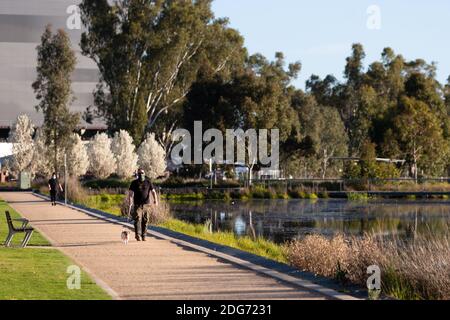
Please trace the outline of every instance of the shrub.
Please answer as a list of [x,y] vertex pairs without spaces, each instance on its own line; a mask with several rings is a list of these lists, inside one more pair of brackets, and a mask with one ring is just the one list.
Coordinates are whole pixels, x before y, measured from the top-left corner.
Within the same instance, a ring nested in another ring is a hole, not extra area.
[[67,180],[67,186],[65,186],[65,187],[67,191],[67,197],[70,202],[80,204],[84,204],[88,200],[89,196],[87,192],[82,186],[78,179],[79,178],[72,177]]
[[130,185],[131,181],[127,180],[113,179],[104,179],[102,180],[93,180],[84,182],[83,185],[85,188],[89,188],[98,190],[103,189],[110,189],[119,188],[128,189]]
[[276,198],[276,193],[275,193],[271,190],[269,190],[261,186],[256,186],[251,189],[251,197],[255,199],[272,199]]
[[88,150],[89,160],[90,164],[89,171],[96,177],[101,179],[105,179],[109,177],[115,171],[116,167],[116,160],[111,150],[111,140],[106,133],[100,133],[95,136],[93,140],[89,143]]
[[248,189],[244,189],[239,191],[234,191],[230,193],[230,195],[232,199],[246,201],[250,199],[251,197],[251,195]]
[[328,277],[338,278],[342,281],[348,281],[362,286],[366,285],[367,276],[366,271],[368,266],[378,265],[382,272],[382,286],[385,293],[401,299],[450,299],[450,238],[431,239],[421,240],[411,244],[406,244],[397,240],[382,241],[372,236],[367,235],[361,238],[348,238],[338,235],[330,239],[319,235],[311,235],[301,239],[293,241],[288,247],[288,260],[295,266],[300,269]]
[[121,131],[115,133],[112,144],[111,149],[114,155],[116,162],[116,173],[119,177],[124,178],[131,177],[137,168],[138,157],[136,153],[135,147],[133,143],[133,139],[128,132],[124,130],[119,130]]
[[165,181],[161,184],[161,187],[166,188],[173,188],[182,187],[184,184],[184,179],[179,177],[171,176],[170,178]]
[[321,192],[319,194],[319,198],[325,199],[329,199],[330,198],[328,192],[326,191]]
[[173,201],[201,201],[205,200],[205,195],[202,193],[193,193],[191,194],[169,194],[165,195],[166,199]]
[[336,273],[336,268],[339,264],[345,266],[348,254],[347,250],[348,250],[344,237],[338,236],[331,240],[319,235],[311,235],[300,241],[295,241],[289,246],[288,257],[292,264],[301,270],[315,273],[327,277],[334,277]]
[[164,176],[166,169],[166,152],[162,145],[156,140],[154,133],[148,133],[145,140],[140,146],[138,150],[138,163],[141,168],[145,170],[147,176],[152,179],[156,179],[160,177]]
[[297,191],[289,190],[288,193],[289,197],[293,199],[299,199],[299,192]]
[[310,193],[308,194],[307,194],[306,198],[312,200],[317,200],[319,197],[314,193]]
[[346,194],[349,201],[366,201],[370,200],[370,198],[368,194],[366,193],[350,192]]
[[288,194],[286,193],[278,193],[277,196],[278,199],[288,200],[290,198]]
[[160,201],[158,206],[156,206],[152,205],[150,208],[149,223],[155,225],[160,225],[171,219],[170,207],[169,206],[166,202],[162,201]]
[[214,192],[210,192],[206,195],[207,199],[212,200],[221,200],[228,201],[232,200],[232,198],[229,192],[225,192],[215,191]]

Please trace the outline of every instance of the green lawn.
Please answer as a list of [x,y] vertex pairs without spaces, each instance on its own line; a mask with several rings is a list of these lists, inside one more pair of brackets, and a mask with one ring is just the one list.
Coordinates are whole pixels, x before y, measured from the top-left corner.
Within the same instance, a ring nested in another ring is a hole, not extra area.
[[[14,219],[21,218],[21,216],[5,202],[0,199],[0,243],[3,244],[8,234],[8,228],[6,220],[5,211],[7,210],[11,213],[11,217]],[[35,231],[33,234],[31,239],[28,246],[50,246],[50,243],[41,235]],[[16,234],[13,239],[12,246],[16,246],[20,245],[23,239],[24,234]],[[17,227],[21,226],[21,222],[14,222]]]
[[[0,300],[106,300],[112,298],[94,283],[86,273],[82,272],[81,277],[81,289],[77,290],[69,290],[66,283],[70,274],[67,274],[67,268],[74,264],[71,260],[59,251],[51,248],[37,248],[32,246],[49,246],[49,242],[41,235],[36,231],[32,237],[29,248],[25,249],[0,247]],[[7,229],[4,211],[8,209],[15,218],[21,217],[4,202],[0,200],[0,242],[3,243],[7,235]],[[18,235],[13,244],[15,245],[20,244],[22,237]]]

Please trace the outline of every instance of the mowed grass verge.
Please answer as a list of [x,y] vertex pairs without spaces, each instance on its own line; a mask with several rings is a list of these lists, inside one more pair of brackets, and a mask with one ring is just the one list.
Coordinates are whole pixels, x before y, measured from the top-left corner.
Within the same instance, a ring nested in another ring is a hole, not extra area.
[[[5,211],[9,210],[13,218],[20,218],[20,215],[4,202],[0,198],[0,300],[108,300],[112,298],[91,280],[87,273],[81,272],[81,289],[69,290],[67,286],[67,279],[72,275],[67,273],[68,266],[75,265],[71,260],[59,251],[51,248],[50,244],[42,235],[35,231],[31,239],[29,247],[25,249],[17,248],[5,248],[3,245],[8,233],[8,228],[6,222]],[[16,234],[13,243],[14,246],[19,245],[23,238],[22,234]],[[47,248],[37,248],[37,246],[42,247],[49,247]]]
[[[19,213],[18,213],[5,202],[0,199],[0,243],[3,247],[5,241],[8,234],[8,228],[6,220],[5,211],[9,211],[11,215],[12,219],[18,219],[22,218]],[[35,246],[51,246],[50,242],[39,233],[35,231],[32,236],[28,246],[32,247]],[[24,234],[16,234],[13,239],[12,246],[19,246],[24,238]],[[22,222],[14,222],[14,226],[20,227]]]
[[240,237],[236,236],[233,232],[210,232],[207,225],[187,223],[176,219],[170,219],[160,225],[162,227],[177,232],[208,241],[244,251],[282,263],[288,263],[287,256],[287,249],[284,245],[279,245],[271,241],[259,237],[259,238],[254,239],[248,236]]

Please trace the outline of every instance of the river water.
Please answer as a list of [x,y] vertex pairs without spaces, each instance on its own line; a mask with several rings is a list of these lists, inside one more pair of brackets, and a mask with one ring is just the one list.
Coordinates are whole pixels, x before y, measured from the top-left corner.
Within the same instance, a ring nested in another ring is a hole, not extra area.
[[243,202],[225,202],[217,201],[170,203],[171,211],[176,218],[193,223],[203,224],[215,231],[232,231],[239,236],[263,237],[279,243],[310,234],[321,234],[329,236],[340,233],[348,235],[360,236],[369,233],[388,238],[392,237],[409,241],[417,238],[438,237],[448,236],[450,232],[450,202],[429,200],[420,201],[394,200],[375,200],[367,202],[352,202],[344,200],[256,200]]

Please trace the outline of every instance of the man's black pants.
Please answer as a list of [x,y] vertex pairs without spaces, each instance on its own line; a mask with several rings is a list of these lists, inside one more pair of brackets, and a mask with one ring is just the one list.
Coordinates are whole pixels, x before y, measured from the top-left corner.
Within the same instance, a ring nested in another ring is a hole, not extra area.
[[56,202],[56,197],[57,193],[56,190],[51,190],[50,192],[51,202],[54,203]]
[[144,237],[146,236],[149,220],[149,205],[142,205],[144,206],[139,206],[134,208],[133,212],[132,217],[134,221],[135,233],[136,237],[140,236]]

